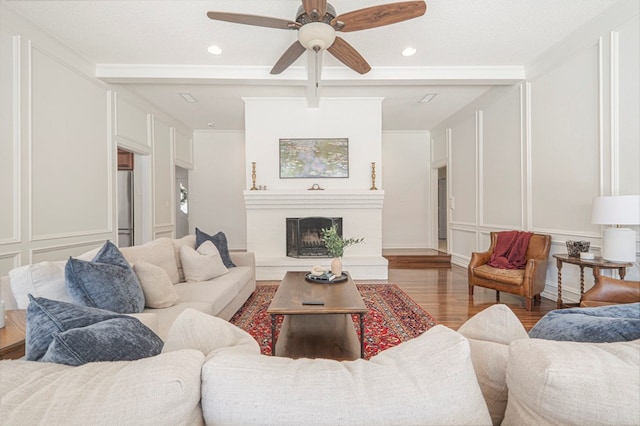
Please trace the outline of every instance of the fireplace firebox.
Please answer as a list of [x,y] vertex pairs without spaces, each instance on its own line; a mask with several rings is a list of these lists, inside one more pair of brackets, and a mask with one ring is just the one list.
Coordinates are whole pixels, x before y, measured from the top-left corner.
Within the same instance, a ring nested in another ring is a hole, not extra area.
[[304,218],[286,218],[286,231],[287,235],[286,242],[286,252],[288,257],[299,258],[330,257],[326,248],[322,240],[321,230],[331,227],[335,225],[339,236],[342,236],[342,218],[320,217],[308,217]]

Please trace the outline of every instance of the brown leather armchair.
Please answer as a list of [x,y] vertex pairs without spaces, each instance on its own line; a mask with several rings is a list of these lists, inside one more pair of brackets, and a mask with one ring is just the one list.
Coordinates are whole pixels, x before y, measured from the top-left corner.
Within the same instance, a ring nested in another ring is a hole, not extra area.
[[600,275],[594,286],[583,294],[580,304],[581,307],[591,307],[608,305],[613,304],[619,304],[640,302],[640,281],[627,281]]
[[498,232],[491,232],[491,244],[487,252],[473,252],[468,267],[468,275],[469,295],[473,296],[475,285],[496,290],[496,299],[499,300],[499,292],[501,291],[525,297],[525,306],[527,311],[531,311],[534,298],[538,299],[545,286],[548,259],[551,243],[551,236],[542,234],[533,234],[530,238],[526,253],[526,264],[525,269],[501,269],[492,267],[487,264],[496,245]]

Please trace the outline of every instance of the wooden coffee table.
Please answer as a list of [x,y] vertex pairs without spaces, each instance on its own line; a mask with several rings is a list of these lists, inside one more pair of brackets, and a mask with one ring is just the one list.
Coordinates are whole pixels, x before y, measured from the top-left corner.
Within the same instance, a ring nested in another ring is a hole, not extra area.
[[[357,288],[349,275],[346,281],[328,284],[308,282],[305,278],[306,272],[293,272],[289,271],[285,275],[267,311],[271,317],[272,354],[294,358],[324,358],[344,360],[364,357],[364,315],[368,310]],[[277,343],[275,339],[276,321],[279,315],[285,315]],[[360,337],[359,341],[350,314],[359,314]],[[321,305],[307,305],[302,302],[321,302]]]

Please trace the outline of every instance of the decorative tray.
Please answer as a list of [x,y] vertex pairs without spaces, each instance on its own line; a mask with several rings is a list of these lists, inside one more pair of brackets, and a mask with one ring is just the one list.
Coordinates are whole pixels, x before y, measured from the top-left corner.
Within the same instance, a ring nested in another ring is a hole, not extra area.
[[[319,276],[313,275],[310,273],[305,274],[305,279],[310,282],[328,284],[337,283],[345,281],[349,278],[344,272],[339,276],[335,276],[330,273],[325,273]],[[333,280],[329,278],[334,277]]]

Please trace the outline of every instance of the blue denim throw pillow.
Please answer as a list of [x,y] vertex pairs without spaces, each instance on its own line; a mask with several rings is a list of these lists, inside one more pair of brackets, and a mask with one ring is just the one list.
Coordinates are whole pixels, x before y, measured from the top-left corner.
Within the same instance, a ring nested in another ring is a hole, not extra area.
[[144,309],[145,301],[142,288],[136,275],[118,248],[108,240],[91,262],[69,257],[65,270],[66,288],[75,302],[85,306],[109,310],[120,313],[139,313]]
[[232,262],[228,248],[227,240],[225,234],[221,231],[212,236],[208,235],[197,228],[195,229],[196,239],[196,249],[203,243],[206,241],[211,241],[215,245],[219,252],[224,265],[228,268],[235,267],[237,266]]
[[107,311],[39,297],[35,298],[29,295],[30,302],[27,309],[27,321],[25,345],[26,360],[60,362],[71,365],[100,360],[136,359],[155,355],[159,353],[163,345],[159,337],[135,318]]
[[640,303],[631,303],[597,307],[561,309],[550,311],[538,321],[530,331],[529,337],[550,340],[601,343],[628,341],[640,339]]
[[53,334],[53,340],[41,361],[77,366],[90,362],[107,361],[131,361],[160,354],[163,347],[163,342],[157,335],[137,319],[132,317],[121,317],[107,320],[81,328],[77,328]]

